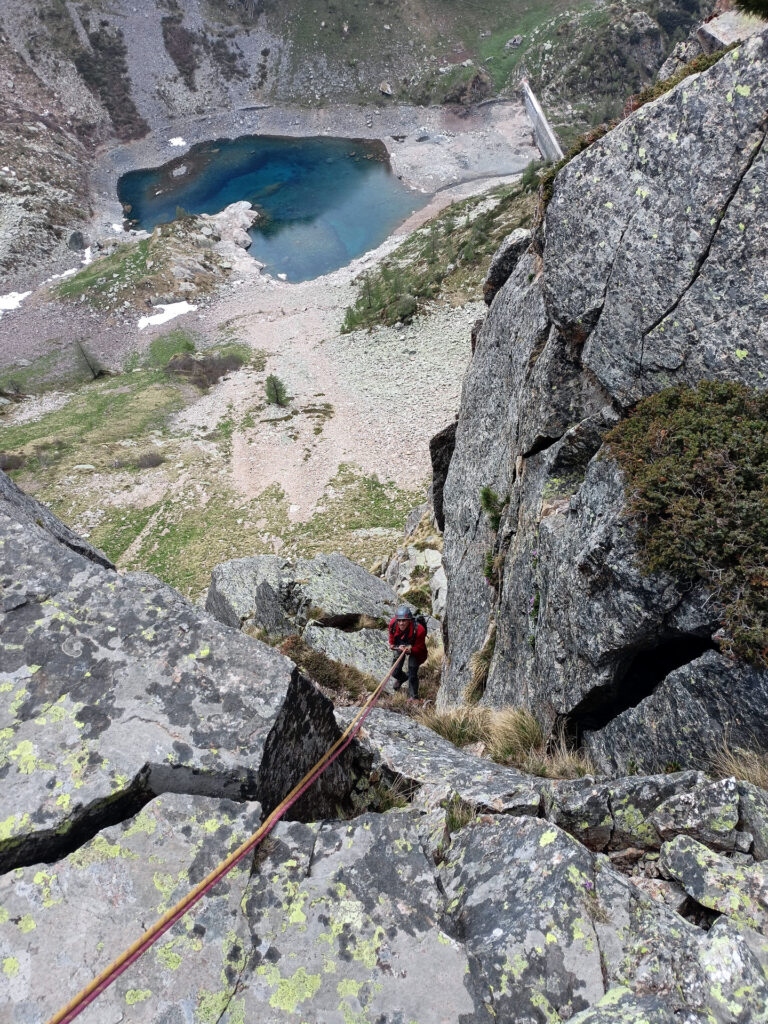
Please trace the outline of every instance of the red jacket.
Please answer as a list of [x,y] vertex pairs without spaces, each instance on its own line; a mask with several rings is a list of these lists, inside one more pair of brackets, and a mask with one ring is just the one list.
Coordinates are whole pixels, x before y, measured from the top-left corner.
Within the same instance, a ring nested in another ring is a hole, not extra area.
[[[389,625],[389,646],[393,649],[400,646],[411,646],[413,655],[420,666],[427,660],[428,654],[426,644],[427,631],[424,626],[412,619],[408,620],[400,620],[393,618]],[[398,632],[397,626],[402,623],[406,627],[402,632]]]

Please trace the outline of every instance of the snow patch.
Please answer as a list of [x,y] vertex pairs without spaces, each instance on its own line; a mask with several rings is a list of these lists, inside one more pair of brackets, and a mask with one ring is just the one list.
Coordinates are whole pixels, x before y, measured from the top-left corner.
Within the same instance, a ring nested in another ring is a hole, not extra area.
[[164,305],[159,305],[158,307],[163,312],[146,317],[139,318],[138,329],[141,330],[150,325],[160,325],[176,317],[188,312],[196,311],[198,307],[185,301]]
[[110,225],[112,229],[115,233],[122,234],[123,232],[123,228],[122,224],[114,223]]
[[71,268],[59,274],[55,274],[45,280],[43,283],[46,284],[56,280],[64,279],[72,276],[77,273],[79,268]]
[[175,137],[169,140],[169,145],[173,147],[182,147],[187,145],[186,141],[181,137]]
[[3,312],[19,308],[24,299],[30,295],[32,291],[24,292],[11,292],[5,295],[0,296],[0,319],[2,317]]
[[88,246],[84,251],[82,259],[82,264],[86,266],[93,262],[94,257],[92,247]]

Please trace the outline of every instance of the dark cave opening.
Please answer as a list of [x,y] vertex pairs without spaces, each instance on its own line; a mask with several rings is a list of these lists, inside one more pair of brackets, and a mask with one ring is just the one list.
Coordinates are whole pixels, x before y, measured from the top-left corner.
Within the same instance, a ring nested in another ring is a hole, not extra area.
[[695,660],[708,650],[717,649],[710,637],[691,634],[679,634],[661,638],[652,646],[626,652],[626,659],[617,665],[613,681],[592,691],[567,715],[567,732],[575,740],[580,743],[583,731],[599,731],[622,713],[639,704],[653,693],[662,681],[673,671]]

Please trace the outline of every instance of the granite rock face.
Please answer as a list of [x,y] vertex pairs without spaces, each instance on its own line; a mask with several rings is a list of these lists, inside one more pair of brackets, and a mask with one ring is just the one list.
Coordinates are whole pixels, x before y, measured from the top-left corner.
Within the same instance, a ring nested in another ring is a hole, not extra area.
[[331,626],[352,626],[363,616],[376,619],[392,617],[397,604],[397,597],[391,587],[339,553],[317,555],[314,559],[288,560],[277,556],[263,555],[221,563],[214,568],[205,608],[220,621],[236,628],[252,627],[277,636],[300,632],[310,618]]
[[[306,760],[316,747],[324,749],[339,736],[330,703],[283,655],[218,623],[189,604],[171,588],[147,575],[119,576],[68,544],[60,523],[50,531],[33,522],[11,502],[0,502],[0,581],[4,598],[0,634],[0,769],[4,811],[0,823],[1,870],[63,855],[99,829],[135,812],[155,794],[177,792],[270,802],[276,792],[289,789],[313,762]],[[343,803],[354,784],[355,749],[350,748],[326,777],[328,784],[313,794],[327,814]]]
[[523,254],[531,243],[532,234],[528,229],[518,228],[506,237],[493,257],[486,279],[483,285],[483,297],[487,305],[491,304],[496,294],[506,282]]
[[[703,378],[731,380],[762,388],[761,368],[768,356],[768,323],[762,255],[768,242],[768,194],[762,186],[767,166],[768,33],[763,33],[635,113],[568,163],[557,177],[543,225],[492,303],[464,384],[456,441],[442,497],[445,511],[444,562],[449,585],[444,625],[448,661],[438,701],[445,707],[462,702],[472,654],[481,649],[495,623],[495,647],[482,704],[527,706],[550,729],[565,721],[587,744],[600,769],[657,771],[674,762],[684,767],[702,765],[727,727],[736,743],[749,732],[766,744],[765,674],[728,660],[715,650],[721,610],[702,589],[681,588],[672,578],[645,575],[637,568],[635,534],[624,516],[624,478],[603,447],[603,436],[640,398],[673,384],[692,385]],[[481,488],[495,491],[501,510],[498,530],[480,507]],[[665,728],[674,701],[679,701],[677,727]],[[661,726],[658,736],[647,728],[651,718]]]
[[378,681],[389,671],[392,663],[392,655],[388,645],[387,633],[381,630],[365,629],[351,632],[320,626],[311,621],[302,633],[302,640],[313,649],[321,652],[334,661],[357,669],[371,676]]
[[[91,980],[131,942],[258,828],[262,812],[258,804],[238,804],[216,799],[167,794],[149,803],[138,816],[101,832],[68,857],[53,864],[30,866],[0,877],[0,960],[5,964],[3,1020],[10,1024],[42,1024]],[[191,916],[180,921],[136,965],[120,977],[80,1018],[85,1024],[124,1019],[136,1024],[152,1024],[159,1020],[202,1020],[202,1008],[220,1003],[222,1010],[233,993],[249,947],[249,928],[241,907],[249,883],[251,864],[248,859],[236,867]]]

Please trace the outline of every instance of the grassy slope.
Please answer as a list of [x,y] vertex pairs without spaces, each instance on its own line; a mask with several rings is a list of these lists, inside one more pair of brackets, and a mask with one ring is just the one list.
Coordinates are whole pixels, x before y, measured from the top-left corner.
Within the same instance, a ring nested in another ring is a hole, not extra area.
[[414,233],[376,269],[358,279],[358,300],[346,311],[345,330],[365,329],[378,323],[392,324],[401,319],[405,320],[429,301],[439,298],[457,305],[482,298],[482,287],[491,257],[506,235],[516,228],[530,226],[537,196],[520,185],[498,187],[489,193],[453,203],[427,225]]
[[[470,58],[490,75],[496,94],[513,92],[522,73],[526,73],[551,106],[567,132],[616,112],[620,100],[648,84],[666,52],[709,12],[710,0],[615,0],[609,5],[592,0],[551,0],[536,4],[520,0],[487,0],[483,3],[458,0],[383,0],[367,5],[358,0],[317,0],[310,11],[302,0],[266,0],[259,26],[290,42],[282,55],[282,72],[270,78],[265,91],[275,99],[285,98],[298,87],[303,102],[325,102],[340,98],[385,101],[377,92],[381,76],[390,82],[399,100],[442,103],[456,81],[474,74],[475,68],[440,74],[440,68]],[[237,11],[213,0],[206,5],[211,22],[237,20]],[[633,21],[633,13],[640,11],[652,18],[650,37],[647,23]],[[515,35],[523,37],[520,47],[507,49],[506,43]],[[312,80],[301,75],[307,66],[317,69]]]
[[[186,379],[167,373],[164,368],[175,353],[193,350],[196,339],[178,328],[155,340],[143,362],[128,366],[125,373],[78,384],[66,403],[31,422],[3,427],[3,452],[23,458],[23,465],[11,473],[21,487],[39,498],[125,568],[151,571],[189,596],[198,596],[208,585],[212,566],[226,559],[276,551],[308,555],[338,550],[368,565],[391,551],[392,535],[367,533],[372,528],[401,531],[408,511],[424,497],[363,475],[352,466],[342,466],[330,485],[323,506],[307,523],[292,523],[287,498],[276,485],[247,501],[233,487],[229,470],[233,433],[275,429],[262,423],[266,403],[236,411],[231,407],[203,438],[173,424],[172,415],[196,400],[201,392]],[[267,377],[266,361],[261,353],[244,350],[228,337],[211,352],[225,355],[239,352],[250,361],[250,372]],[[309,417],[319,435],[333,410],[318,402],[305,408],[291,408],[290,415]],[[47,363],[25,368],[24,391],[46,383]],[[148,455],[158,465],[141,466]]]

